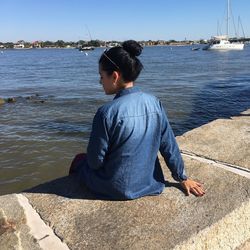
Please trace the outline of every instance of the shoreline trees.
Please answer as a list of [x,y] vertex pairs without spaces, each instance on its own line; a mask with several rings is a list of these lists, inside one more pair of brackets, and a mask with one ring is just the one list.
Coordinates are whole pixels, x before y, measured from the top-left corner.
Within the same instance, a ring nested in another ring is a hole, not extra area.
[[[0,40],[0,49],[5,49],[3,48],[9,49],[13,48],[21,43],[24,44],[25,49],[26,48],[78,48],[82,46],[97,47],[110,47],[114,45],[115,44],[120,44],[123,42],[119,41],[104,41],[100,40],[96,39],[98,40],[83,41],[85,40],[73,41],[65,41],[61,40],[53,41],[45,40],[47,41],[39,41],[29,42],[21,40],[15,43],[13,42],[1,42]],[[163,40],[159,40],[153,41],[154,40],[149,40],[137,41],[144,46],[170,45],[188,45],[196,43],[200,43],[201,44],[206,42],[206,40],[201,39],[197,41],[191,41],[187,40],[181,41],[177,41],[172,39],[167,41]]]

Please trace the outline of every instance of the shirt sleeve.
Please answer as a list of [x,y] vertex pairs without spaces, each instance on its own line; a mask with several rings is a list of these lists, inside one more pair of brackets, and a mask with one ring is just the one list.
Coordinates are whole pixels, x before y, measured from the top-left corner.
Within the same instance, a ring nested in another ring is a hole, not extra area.
[[185,173],[184,163],[177,143],[174,134],[167,118],[167,116],[164,109],[160,103],[161,107],[162,113],[162,124],[161,137],[160,152],[162,156],[163,156],[166,163],[171,172],[173,178],[177,181],[182,181],[187,179],[187,177]]
[[87,160],[89,167],[93,169],[97,169],[101,168],[104,162],[106,153],[107,153],[108,149],[109,139],[106,119],[102,113],[98,110],[93,120],[92,129],[87,149]]

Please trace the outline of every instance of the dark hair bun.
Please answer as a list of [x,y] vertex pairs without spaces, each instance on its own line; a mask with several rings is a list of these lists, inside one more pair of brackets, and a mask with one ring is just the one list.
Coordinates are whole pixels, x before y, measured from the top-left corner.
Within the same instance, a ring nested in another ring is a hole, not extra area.
[[122,43],[122,45],[123,49],[129,53],[131,57],[139,56],[142,52],[143,47],[140,44],[133,40],[128,40]]

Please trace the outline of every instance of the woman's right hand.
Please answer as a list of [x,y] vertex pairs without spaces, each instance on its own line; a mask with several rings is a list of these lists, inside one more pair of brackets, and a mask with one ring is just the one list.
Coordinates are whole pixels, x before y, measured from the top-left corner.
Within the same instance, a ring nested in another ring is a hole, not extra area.
[[201,183],[195,181],[190,179],[186,179],[188,180],[185,180],[181,182],[181,186],[183,187],[186,192],[188,196],[192,193],[193,194],[196,196],[200,197],[204,195],[205,193],[205,191]]

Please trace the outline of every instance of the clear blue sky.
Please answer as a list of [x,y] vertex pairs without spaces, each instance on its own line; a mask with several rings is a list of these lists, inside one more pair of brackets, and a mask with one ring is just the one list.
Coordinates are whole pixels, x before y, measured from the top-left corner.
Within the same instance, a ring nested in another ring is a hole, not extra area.
[[[217,33],[217,21],[222,22],[225,17],[226,0],[157,0],[153,1],[149,0],[83,0],[0,0],[0,41],[5,42],[10,41],[15,42],[22,39],[26,41],[45,40],[55,41],[61,39],[67,41],[89,40],[88,28],[93,39],[110,40],[117,40],[122,41],[127,39],[144,40],[155,40],[160,39],[167,40],[174,39],[178,40],[191,39],[209,38]],[[246,36],[250,38],[250,0],[231,0],[236,27],[238,16],[240,15]]]

